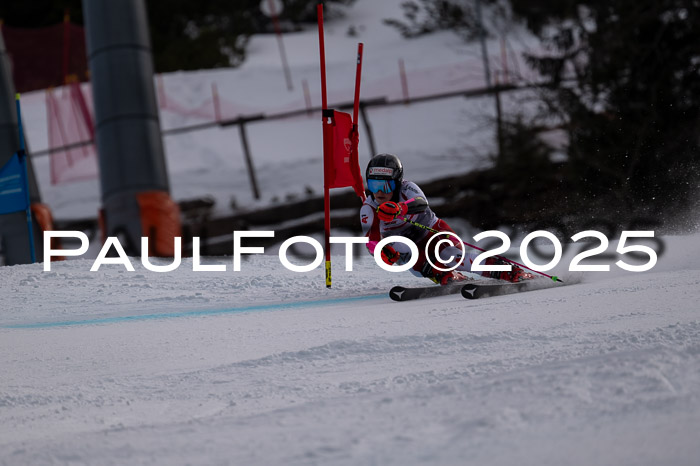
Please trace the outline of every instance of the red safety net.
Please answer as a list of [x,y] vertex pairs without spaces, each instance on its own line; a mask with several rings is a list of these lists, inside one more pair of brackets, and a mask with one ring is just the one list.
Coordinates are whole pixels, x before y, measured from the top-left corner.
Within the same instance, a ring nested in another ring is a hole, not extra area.
[[15,86],[18,92],[24,92],[58,86],[71,81],[84,81],[88,79],[88,70],[84,27],[68,22],[64,22],[59,24],[43,28],[17,28],[6,26],[0,28],[3,36],[6,48],[12,64],[12,73]]
[[[52,185],[92,179],[98,176],[98,167],[97,154],[95,146],[94,123],[90,83],[83,84],[73,83],[58,90],[49,88],[46,92],[46,108],[48,132],[48,146],[50,150],[50,172]],[[247,110],[250,115],[251,109],[234,105],[219,97],[215,85],[212,85],[212,96],[196,107],[190,108],[181,104],[171,95],[166,94],[160,77],[156,84],[158,88],[158,100],[160,112],[168,112],[190,118],[196,118],[208,121],[218,121],[238,115],[241,110]]]
[[[46,90],[46,109],[47,115],[49,148],[62,148],[50,153],[50,162],[51,184],[57,184],[96,178],[98,174],[98,167],[96,151],[94,143],[94,127],[92,113],[92,104],[89,91],[87,100],[79,83],[72,83],[57,94],[51,89]],[[87,146],[81,143],[90,142]]]
[[185,105],[181,104],[173,93],[167,92],[163,80],[162,75],[158,75],[156,79],[156,85],[158,105],[160,112],[165,112],[190,118],[200,119],[206,121],[218,121],[235,118],[244,115],[252,115],[261,113],[260,109],[248,106],[233,103],[220,96],[215,83],[211,83],[211,97],[207,98],[198,105]]

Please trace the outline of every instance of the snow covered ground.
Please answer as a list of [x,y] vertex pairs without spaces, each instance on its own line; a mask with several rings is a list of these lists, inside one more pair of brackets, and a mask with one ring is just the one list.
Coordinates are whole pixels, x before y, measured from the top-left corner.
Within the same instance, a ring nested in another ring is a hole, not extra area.
[[[697,465],[700,454],[700,235],[663,238],[665,250],[653,270],[638,274],[621,271],[586,273],[581,284],[472,302],[453,296],[398,304],[387,299],[390,285],[418,285],[425,280],[380,270],[367,255],[357,259],[353,272],[345,272],[341,257],[334,255],[334,288],[325,289],[322,269],[299,275],[283,268],[276,255],[253,256],[235,273],[230,258],[205,258],[207,264],[227,265],[227,272],[192,272],[192,259],[184,259],[178,271],[160,274],[148,271],[134,258],[135,273],[113,264],[90,273],[92,261],[81,259],[52,264],[49,272],[40,264],[0,267],[0,464],[234,464],[249,465],[294,464]],[[352,94],[356,41],[366,43],[362,96],[399,96],[396,59],[405,58],[412,93],[483,86],[477,51],[446,32],[407,42],[380,20],[399,16],[399,0],[359,0],[344,19],[326,28],[331,101],[348,101]],[[485,163],[495,137],[487,123],[494,106],[488,99],[451,100],[369,111],[380,150],[398,153],[406,164],[407,177],[421,182]],[[164,84],[187,105],[200,105],[215,80],[222,96],[238,103],[245,112],[287,109],[304,105],[298,82],[307,79],[318,104],[317,42],[313,29],[285,38],[298,94],[286,93],[274,37],[255,37],[251,43],[249,62],[239,69],[165,75]],[[222,214],[233,196],[241,205],[251,201],[236,130],[216,129],[166,138],[165,142],[174,198],[214,195]],[[264,200],[321,186],[321,126],[315,118],[298,118],[250,126],[251,145],[260,173]],[[58,219],[94,216],[100,201],[98,181],[49,186],[46,157],[36,162],[42,193]],[[22,97],[33,150],[46,147],[42,93]],[[196,123],[173,115],[161,115],[164,128]],[[567,279],[571,249],[555,272]],[[351,25],[357,26],[359,38],[345,35]],[[362,164],[369,157],[364,142],[360,146]]]
[[321,269],[300,275],[283,269],[276,255],[253,256],[233,273],[230,258],[209,258],[208,263],[227,264],[227,272],[193,273],[189,258],[175,272],[159,274],[147,271],[134,259],[135,273],[113,264],[89,273],[93,261],[77,260],[53,264],[49,273],[39,264],[0,268],[0,287],[5,291],[0,322],[0,464],[521,464],[696,465],[700,454],[697,433],[700,422],[700,236],[664,238],[666,250],[653,270],[638,274],[620,271],[588,273],[578,285],[474,301],[452,296],[398,304],[387,299],[389,285],[423,283],[410,275],[385,273],[370,260],[358,259],[352,272],[343,272],[343,260],[335,258],[334,288],[325,290]]

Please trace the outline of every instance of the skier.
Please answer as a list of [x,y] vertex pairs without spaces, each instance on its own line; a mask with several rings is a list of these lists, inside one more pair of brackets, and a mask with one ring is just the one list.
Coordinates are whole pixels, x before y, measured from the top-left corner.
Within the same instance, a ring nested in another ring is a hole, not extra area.
[[[377,244],[382,238],[393,236],[402,236],[413,241],[418,248],[419,258],[411,271],[414,275],[428,278],[438,284],[443,285],[467,279],[461,272],[471,272],[471,265],[479,253],[475,250],[463,251],[459,242],[453,236],[441,235],[440,239],[449,239],[451,244],[444,242],[440,245],[439,252],[442,262],[436,261],[433,251],[429,251],[432,263],[442,268],[452,268],[464,254],[464,261],[455,270],[446,272],[435,269],[426,258],[425,246],[435,233],[407,222],[403,218],[440,232],[455,233],[445,221],[437,217],[430,208],[425,195],[415,183],[403,179],[403,167],[398,157],[390,154],[379,154],[371,159],[366,170],[366,180],[370,194],[364,202],[360,212],[361,223],[364,235],[370,238],[366,248],[373,254]],[[381,253],[382,260],[389,265],[408,263],[411,259],[411,251],[405,243],[395,242],[383,247]],[[514,282],[530,279],[532,275],[513,265],[511,271],[480,272],[484,276]],[[509,264],[501,259],[490,257],[485,261],[485,265]],[[429,249],[434,250],[434,241]]]

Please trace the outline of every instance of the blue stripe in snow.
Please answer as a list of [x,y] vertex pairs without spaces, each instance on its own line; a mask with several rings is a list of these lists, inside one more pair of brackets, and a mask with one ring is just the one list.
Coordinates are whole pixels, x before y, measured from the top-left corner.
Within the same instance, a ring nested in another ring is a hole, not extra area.
[[250,312],[291,309],[358,302],[386,298],[386,293],[375,295],[319,300],[314,300],[253,306],[234,308],[186,311],[156,314],[134,315],[105,318],[49,322],[29,323],[6,325],[1,328],[14,329],[22,329],[45,328],[114,323],[188,317],[193,317]]

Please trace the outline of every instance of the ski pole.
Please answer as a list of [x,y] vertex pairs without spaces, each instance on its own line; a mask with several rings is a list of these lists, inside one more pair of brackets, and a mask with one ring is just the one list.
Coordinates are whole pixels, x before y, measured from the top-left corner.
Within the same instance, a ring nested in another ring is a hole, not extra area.
[[[563,283],[563,281],[556,276],[549,275],[542,272],[537,271],[522,264],[502,256],[496,255],[496,257],[512,264],[526,269],[546,277],[554,281]],[[434,229],[413,221],[405,217],[396,217],[412,225],[426,230],[435,233],[445,233],[438,230]],[[465,245],[482,252],[486,252],[487,251],[469,243],[463,242]]]

